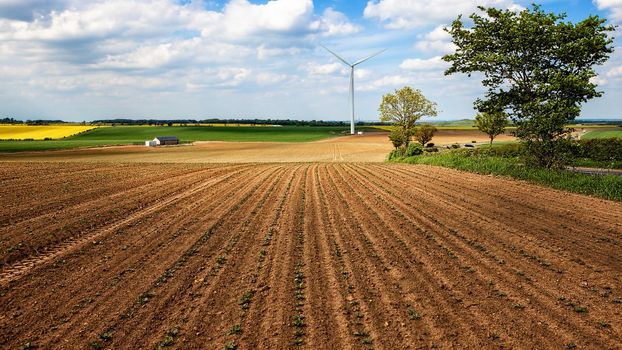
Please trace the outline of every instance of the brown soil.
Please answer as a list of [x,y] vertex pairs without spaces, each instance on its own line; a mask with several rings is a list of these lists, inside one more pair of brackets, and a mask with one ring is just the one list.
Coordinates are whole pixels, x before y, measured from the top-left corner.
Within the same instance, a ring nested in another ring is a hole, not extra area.
[[3,348],[19,348],[28,344],[42,348],[152,348],[215,349],[234,343],[239,349],[300,347],[309,349],[492,348],[622,348],[622,204],[543,188],[520,182],[435,167],[385,164],[273,163],[240,165],[67,163],[2,163],[0,225],[0,336]]

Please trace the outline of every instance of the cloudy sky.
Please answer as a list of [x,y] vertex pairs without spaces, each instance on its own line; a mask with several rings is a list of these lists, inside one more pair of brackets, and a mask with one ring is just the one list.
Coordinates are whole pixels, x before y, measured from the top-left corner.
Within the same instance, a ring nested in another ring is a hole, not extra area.
[[[0,0],[0,117],[35,118],[57,118],[76,121],[121,117],[185,118],[240,117],[348,120],[348,70],[318,45],[324,44],[352,62],[385,47],[386,52],[360,66],[356,75],[356,97],[357,119],[376,120],[381,95],[406,85],[421,89],[427,97],[438,103],[441,112],[437,119],[455,119],[473,116],[472,101],[483,93],[478,80],[464,76],[444,77],[441,56],[453,50],[450,38],[441,29],[459,14],[471,14],[478,4],[517,9],[534,1],[518,0],[272,0]],[[622,117],[622,39],[616,39],[617,51],[606,65],[598,68],[598,82],[606,96],[584,106],[583,117]],[[566,13],[575,22],[592,13],[607,17],[611,23],[622,24],[622,0],[540,0],[546,10]]]

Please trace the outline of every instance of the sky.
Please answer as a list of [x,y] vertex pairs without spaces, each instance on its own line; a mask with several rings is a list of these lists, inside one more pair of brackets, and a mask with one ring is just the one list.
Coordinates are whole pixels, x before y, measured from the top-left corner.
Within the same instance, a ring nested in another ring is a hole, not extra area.
[[[387,51],[357,67],[355,79],[356,120],[376,121],[382,96],[404,86],[420,89],[426,97],[438,104],[438,121],[474,117],[473,101],[485,92],[477,78],[460,75],[444,76],[447,64],[439,58],[453,50],[450,38],[442,29],[460,14],[468,16],[480,5],[520,10],[534,2],[519,0],[271,0],[0,0],[0,117],[59,119],[77,121],[111,118],[263,118],[315,120],[349,120],[348,92],[349,70],[319,45],[324,45],[351,62],[383,49]],[[582,118],[622,118],[622,38],[614,41],[616,51],[606,64],[597,68],[599,75],[595,80],[605,95],[584,105]],[[592,14],[607,18],[611,24],[622,25],[622,0],[548,0],[536,2],[548,11],[567,13],[569,20],[578,21]],[[618,28],[614,36],[620,36],[622,29]]]

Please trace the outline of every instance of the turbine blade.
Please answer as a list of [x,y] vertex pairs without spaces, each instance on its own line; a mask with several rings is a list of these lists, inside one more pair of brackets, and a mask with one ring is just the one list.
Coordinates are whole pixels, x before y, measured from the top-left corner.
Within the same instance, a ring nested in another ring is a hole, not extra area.
[[364,62],[382,53],[388,49],[384,49],[382,50],[377,52],[365,58],[355,62],[352,66],[355,66]]
[[324,48],[326,50],[332,54],[341,61],[345,64],[349,66],[353,66],[334,52],[329,49],[323,45],[320,44],[320,46]]

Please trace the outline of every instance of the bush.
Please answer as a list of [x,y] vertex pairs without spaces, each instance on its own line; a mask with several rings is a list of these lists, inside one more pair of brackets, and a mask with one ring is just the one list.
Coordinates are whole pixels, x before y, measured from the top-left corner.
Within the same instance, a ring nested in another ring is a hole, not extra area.
[[427,152],[438,152],[438,148],[436,147],[426,147],[424,150]]
[[507,158],[512,158],[520,156],[525,152],[520,144],[505,144],[500,146],[484,148],[476,148],[475,150],[476,154],[481,155],[500,157]]
[[600,161],[622,161],[622,139],[618,138],[607,138],[605,139],[591,139],[578,141],[577,146],[572,150],[575,157],[588,158]]
[[416,143],[410,143],[404,155],[407,157],[415,156],[417,155],[421,155],[423,152],[423,148],[420,144]]
[[398,159],[403,157],[404,156],[404,152],[402,148],[396,148],[389,153],[388,158],[389,161]]

